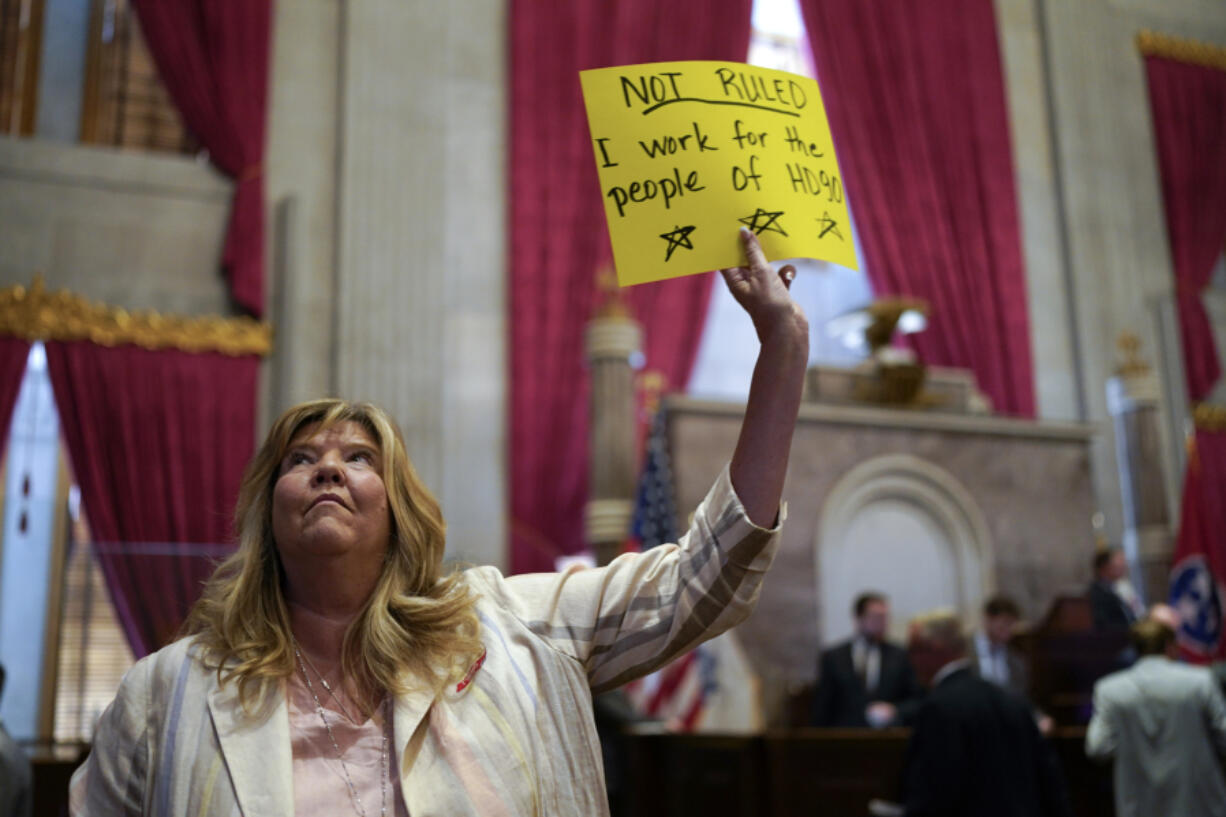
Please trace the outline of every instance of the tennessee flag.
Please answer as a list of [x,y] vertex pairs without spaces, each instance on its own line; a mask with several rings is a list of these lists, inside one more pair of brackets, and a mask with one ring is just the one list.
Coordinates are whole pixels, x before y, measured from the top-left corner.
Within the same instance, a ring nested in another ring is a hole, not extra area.
[[1170,604],[1180,613],[1181,623],[1178,638],[1181,655],[1191,662],[1204,663],[1226,659],[1226,641],[1223,637],[1224,611],[1223,602],[1226,597],[1226,432],[1198,429],[1190,445],[1179,528],[1170,582]]

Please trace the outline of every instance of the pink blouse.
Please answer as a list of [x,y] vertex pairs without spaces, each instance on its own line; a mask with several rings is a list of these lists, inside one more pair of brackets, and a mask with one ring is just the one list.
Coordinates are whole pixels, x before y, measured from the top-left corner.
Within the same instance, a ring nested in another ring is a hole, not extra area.
[[[315,702],[300,675],[295,674],[289,684],[287,697],[292,751],[294,812],[297,817],[330,817],[359,814],[350,794],[337,752],[319,715]],[[384,721],[389,710],[382,704],[370,719],[357,726],[337,710],[337,705],[325,689],[317,685],[315,691],[324,707],[326,717],[367,817],[380,817],[383,788],[381,784],[381,755],[385,728],[388,739],[388,753],[386,786],[388,815],[407,817],[407,811],[396,774],[398,766],[391,724]]]

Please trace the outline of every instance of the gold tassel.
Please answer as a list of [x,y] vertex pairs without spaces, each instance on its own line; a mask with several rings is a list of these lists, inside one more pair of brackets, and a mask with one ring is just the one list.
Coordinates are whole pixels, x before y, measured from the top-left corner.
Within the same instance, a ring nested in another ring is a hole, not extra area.
[[224,318],[217,316],[193,317],[166,315],[150,311],[129,312],[123,309],[95,303],[67,290],[46,292],[41,275],[36,275],[30,288],[18,285],[0,291],[0,335],[23,338],[32,341],[65,341],[86,340],[107,347],[129,344],[148,349],[176,349],[191,353],[218,352],[230,356],[269,355],[272,345],[272,325],[246,317]]

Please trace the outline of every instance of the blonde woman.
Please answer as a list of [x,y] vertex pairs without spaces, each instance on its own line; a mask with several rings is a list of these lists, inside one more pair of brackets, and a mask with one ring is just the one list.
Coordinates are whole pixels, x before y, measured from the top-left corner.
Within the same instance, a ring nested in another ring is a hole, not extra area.
[[97,728],[93,753],[72,780],[72,811],[80,815],[607,815],[591,695],[642,675],[743,619],[751,610],[778,541],[780,499],[807,358],[807,322],[787,292],[793,270],[771,271],[751,233],[741,233],[748,265],[723,271],[726,283],[754,322],[762,345],[742,428],[731,463],[711,489],[680,544],[622,557],[602,569],[506,577],[490,567],[443,575],[444,526],[437,503],[415,475],[398,431],[384,412],[369,405],[325,399],[291,408],[277,421],[245,474],[237,509],[239,551],[219,567],[185,626],[189,635],[141,661],[129,672]]

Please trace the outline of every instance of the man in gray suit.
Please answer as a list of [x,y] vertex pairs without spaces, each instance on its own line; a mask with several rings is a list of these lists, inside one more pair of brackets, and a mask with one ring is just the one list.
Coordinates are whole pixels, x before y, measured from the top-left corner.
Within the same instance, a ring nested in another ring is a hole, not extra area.
[[1140,658],[1132,668],[1106,676],[1094,686],[1094,713],[1086,734],[1086,752],[1093,759],[1114,759],[1115,800],[1118,817],[1136,817],[1162,814],[1226,817],[1226,781],[1219,758],[1226,755],[1226,704],[1208,669],[1174,662],[1175,632],[1166,624],[1148,617],[1134,625],[1129,633]]

